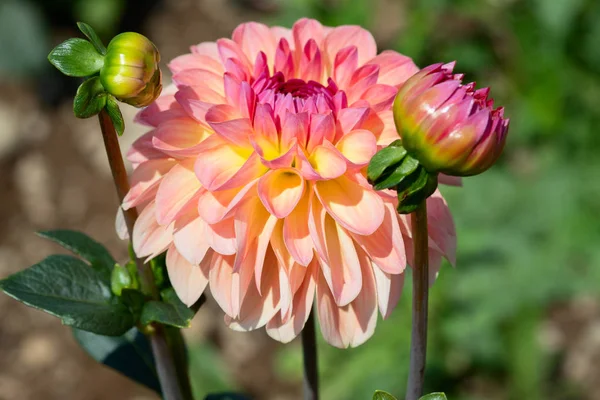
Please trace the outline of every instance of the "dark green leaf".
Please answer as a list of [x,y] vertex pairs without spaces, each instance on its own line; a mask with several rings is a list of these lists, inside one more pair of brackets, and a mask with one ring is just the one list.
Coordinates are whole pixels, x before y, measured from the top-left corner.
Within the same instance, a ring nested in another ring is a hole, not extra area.
[[10,296],[25,304],[61,318],[63,324],[104,335],[114,336],[121,335],[131,328],[135,322],[132,314],[124,305],[119,303],[112,295],[109,284],[105,280],[102,274],[78,258],[66,255],[52,255],[39,263],[29,268],[8,277],[0,282],[0,289]]
[[134,315],[138,315],[141,311],[146,300],[146,298],[144,294],[138,290],[134,289],[122,289],[120,298],[122,303],[129,307]]
[[74,101],[73,108],[75,116],[79,118],[88,118],[98,114],[107,103],[107,94],[104,90],[99,77],[94,77],[87,80],[80,85],[75,96]]
[[194,315],[197,313],[201,306],[205,303],[206,299],[206,297],[203,293],[199,298],[190,308],[193,311]]
[[374,186],[375,190],[381,190],[390,188],[396,186],[402,182],[405,178],[416,170],[419,165],[418,161],[410,156],[406,156],[394,170],[388,175],[382,175],[380,179],[377,180]]
[[77,25],[80,30],[90,41],[94,46],[97,51],[102,55],[106,55],[106,49],[101,40],[98,36],[93,28],[89,25],[85,23],[81,22],[77,22]]
[[66,75],[76,77],[84,77],[92,75],[100,71],[104,62],[103,56],[96,49],[93,44],[86,40],[79,38],[71,38],[55,47],[50,53],[48,57],[49,62]]
[[194,315],[193,311],[180,301],[172,287],[161,291],[162,302],[156,301],[147,302],[144,306],[141,313],[140,322],[143,324],[148,324],[152,322],[156,322],[182,328],[190,327],[190,322]]
[[447,400],[447,398],[445,394],[440,392],[438,392],[434,393],[428,394],[420,398],[419,400]]
[[116,131],[119,136],[123,135],[125,127],[124,120],[117,101],[113,96],[109,95],[106,102],[106,110],[108,114],[111,119]]
[[398,147],[390,145],[376,153],[372,158],[367,169],[367,177],[370,182],[374,182],[380,178],[386,169],[393,166],[401,161],[405,156],[407,152],[403,147]]
[[373,400],[396,400],[396,398],[390,394],[384,391],[378,390],[374,393],[373,398]]
[[207,395],[204,400],[250,400],[250,398],[242,394],[236,393],[232,393],[226,392],[228,393],[219,393]]
[[77,329],[73,329],[74,337],[85,351],[97,361],[114,369],[131,379],[159,393],[160,393],[160,385],[157,376],[150,346],[148,339],[134,327],[121,336],[103,336]]
[[111,271],[116,262],[107,249],[102,245],[82,232],[67,230],[53,230],[51,231],[44,231],[38,232],[38,236],[51,240],[55,242],[91,263],[92,267],[101,272],[108,282],[110,279]]

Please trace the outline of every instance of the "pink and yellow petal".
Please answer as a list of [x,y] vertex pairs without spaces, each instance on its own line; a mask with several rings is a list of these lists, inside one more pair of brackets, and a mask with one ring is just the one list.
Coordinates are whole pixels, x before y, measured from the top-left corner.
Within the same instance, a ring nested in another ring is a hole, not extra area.
[[295,170],[291,169],[286,169],[272,170],[268,172],[259,179],[258,186],[258,195],[266,209],[273,215],[278,218],[285,218],[292,212],[300,200],[303,194],[305,185],[304,180]]
[[[339,178],[327,181],[317,181],[314,186],[316,195],[328,213],[342,226],[352,232],[362,235],[369,235],[376,231],[383,222],[385,211],[382,199],[377,193],[362,186],[345,176]],[[368,214],[369,218],[365,218]]]

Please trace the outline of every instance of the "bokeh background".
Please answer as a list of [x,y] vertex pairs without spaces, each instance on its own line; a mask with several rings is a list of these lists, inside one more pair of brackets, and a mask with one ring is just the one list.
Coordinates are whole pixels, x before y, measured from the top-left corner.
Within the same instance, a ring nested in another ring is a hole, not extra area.
[[[535,400],[600,399],[600,55],[600,2],[591,0],[33,0],[0,0],[0,278],[25,267],[59,249],[32,234],[36,230],[54,228],[82,229],[106,245],[118,256],[125,256],[125,246],[116,239],[113,228],[116,201],[95,120],[75,120],[70,102],[78,83],[60,76],[44,59],[52,46],[76,34],[74,22],[81,20],[92,24],[106,41],[118,31],[133,30],[146,34],[157,44],[165,61],[185,52],[191,44],[227,36],[237,24],[250,19],[288,26],[301,16],[317,17],[326,25],[359,24],[372,31],[381,49],[393,48],[413,57],[420,67],[433,62],[455,60],[468,79],[493,88],[492,94],[512,119],[508,145],[500,164],[482,176],[466,179],[463,187],[445,189],[457,225],[459,244],[457,269],[445,265],[431,292],[427,389],[446,392],[451,400],[502,399]],[[156,399],[156,395],[92,361],[75,343],[69,329],[50,316],[27,308],[3,295],[0,299],[0,400],[59,399],[85,400]],[[301,394],[301,357],[299,341],[281,347],[262,332],[239,334],[226,329],[215,303],[209,300],[186,333],[191,350],[191,371],[198,398],[211,391],[234,388],[264,400],[299,399]],[[374,337],[361,347],[343,351],[318,343],[323,400],[370,399],[375,388],[402,395],[406,378],[409,345],[410,292],[408,287],[391,319],[379,322]],[[129,122],[123,147],[144,131]],[[131,119],[135,111],[126,108],[126,118]]]

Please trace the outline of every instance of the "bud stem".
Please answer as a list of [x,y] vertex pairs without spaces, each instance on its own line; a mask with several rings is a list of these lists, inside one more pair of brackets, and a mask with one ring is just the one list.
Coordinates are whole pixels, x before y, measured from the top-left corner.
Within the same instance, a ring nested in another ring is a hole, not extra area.
[[427,212],[426,198],[411,215],[411,219],[414,253],[414,262],[412,274],[413,291],[412,323],[410,357],[410,365],[407,389],[406,400],[417,400],[422,396],[424,380],[426,360],[427,334],[429,275]]
[[[99,120],[108,159],[120,204],[130,188],[127,174],[122,157],[117,135],[114,126],[110,117],[103,108],[99,115]],[[158,298],[158,291],[154,284],[151,270],[145,266],[142,260],[136,258],[135,260],[143,291],[146,293],[151,293],[153,298]],[[127,228],[130,238],[132,238],[133,227],[138,216],[136,208],[131,208],[124,211]]]
[[[183,365],[176,365],[174,360],[173,349],[169,347],[165,332],[162,326],[155,324],[153,333],[149,335],[154,358],[156,362],[158,376],[163,394],[165,400],[193,400],[190,395],[184,397],[183,393],[191,393],[190,389],[183,390],[180,386],[177,371],[187,371],[187,367]],[[98,116],[107,155],[120,204],[130,188],[127,174],[122,157],[116,131],[112,121],[106,110],[102,109]],[[144,264],[142,260],[136,258],[135,260],[143,293],[150,293],[154,299],[159,299],[159,294],[149,265]],[[138,216],[135,208],[124,211],[129,237],[132,238],[134,224]]]

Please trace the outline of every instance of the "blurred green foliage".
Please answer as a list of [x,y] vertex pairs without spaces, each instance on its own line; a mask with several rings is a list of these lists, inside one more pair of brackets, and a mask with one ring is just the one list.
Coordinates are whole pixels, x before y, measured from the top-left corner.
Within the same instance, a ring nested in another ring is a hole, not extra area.
[[4,73],[16,77],[21,77],[36,73],[47,64],[45,54],[47,53],[48,41],[45,23],[38,9],[28,2],[15,0],[5,0],[0,3],[0,50],[0,76]]

